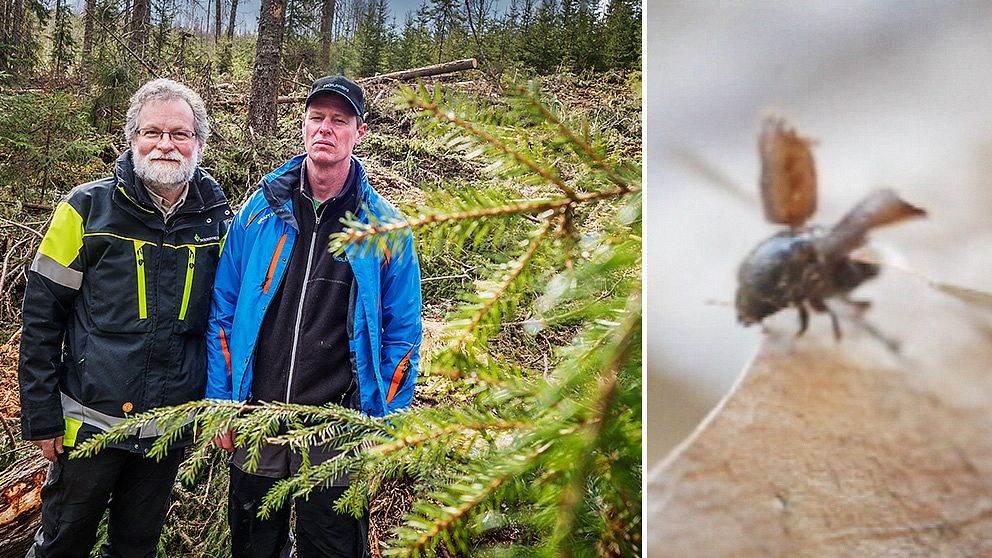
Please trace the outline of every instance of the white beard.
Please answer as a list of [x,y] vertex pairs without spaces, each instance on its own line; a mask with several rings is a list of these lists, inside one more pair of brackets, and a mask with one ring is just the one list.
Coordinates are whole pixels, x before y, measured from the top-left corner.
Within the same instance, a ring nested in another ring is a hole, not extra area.
[[[142,180],[147,187],[157,192],[172,192],[183,188],[193,177],[196,167],[196,163],[193,157],[185,158],[177,151],[173,151],[167,154],[158,149],[154,149],[144,157],[139,156],[135,151],[133,157],[135,174]],[[151,159],[167,159],[178,161],[178,165],[155,161]]]

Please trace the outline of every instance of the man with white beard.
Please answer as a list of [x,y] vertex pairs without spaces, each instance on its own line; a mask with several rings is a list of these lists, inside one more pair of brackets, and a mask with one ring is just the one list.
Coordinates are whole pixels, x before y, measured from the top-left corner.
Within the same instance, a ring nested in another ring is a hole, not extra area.
[[111,428],[130,415],[202,398],[206,386],[205,330],[220,245],[232,213],[220,186],[198,165],[210,130],[204,105],[198,94],[175,81],[159,78],[142,86],[131,99],[124,130],[131,147],[120,156],[110,177],[76,187],[60,202],[29,271],[24,301],[19,374],[23,437],[37,446],[51,463],[42,492],[42,522],[27,557],[87,557],[94,544],[99,522],[108,508],[108,536],[101,548],[101,556],[154,557],[181,457],[190,435],[180,438],[161,461],[147,456],[159,433],[153,425],[136,431],[90,458],[67,459],[68,450],[91,436]]

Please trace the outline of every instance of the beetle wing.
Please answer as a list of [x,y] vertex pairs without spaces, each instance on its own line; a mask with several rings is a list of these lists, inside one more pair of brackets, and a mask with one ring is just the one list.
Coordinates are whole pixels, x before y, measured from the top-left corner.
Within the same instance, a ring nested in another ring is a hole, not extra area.
[[761,160],[761,192],[766,219],[774,223],[784,224],[794,228],[801,226],[816,210],[817,197],[815,168],[810,141],[797,135],[794,130],[786,128],[783,119],[770,117],[765,119],[759,139],[759,149]]
[[902,221],[906,219],[926,216],[926,211],[903,200],[892,190],[884,189],[870,194],[849,211],[838,224],[834,226],[820,242],[821,252],[828,258],[835,258],[847,255],[852,250],[863,244],[869,231],[874,228]]

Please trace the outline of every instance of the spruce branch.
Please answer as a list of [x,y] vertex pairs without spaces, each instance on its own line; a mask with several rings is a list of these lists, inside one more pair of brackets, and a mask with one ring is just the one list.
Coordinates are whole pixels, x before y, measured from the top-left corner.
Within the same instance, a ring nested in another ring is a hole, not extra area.
[[418,445],[464,431],[511,430],[525,430],[531,428],[532,424],[516,421],[487,421],[467,424],[457,423],[441,429],[431,431],[415,436],[407,436],[390,443],[374,446],[368,450],[368,454],[381,456],[407,449],[412,446]]
[[422,501],[414,513],[406,517],[406,526],[398,527],[394,532],[402,546],[390,547],[383,552],[384,556],[396,557],[418,556],[431,550],[442,539],[451,550],[455,550],[452,546],[459,545],[464,552],[464,539],[452,533],[454,527],[465,520],[471,513],[484,503],[507,482],[528,468],[548,449],[549,445],[541,445],[525,454],[509,456],[501,462],[493,464],[487,471],[474,471],[470,475],[450,484],[446,492],[435,493],[434,497],[441,505]]
[[569,140],[577,154],[583,154],[592,160],[594,167],[604,171],[613,183],[617,185],[620,189],[626,191],[631,188],[628,180],[619,175],[615,168],[607,162],[603,156],[598,153],[584,139],[580,137],[570,128],[563,124],[561,120],[524,86],[519,84],[515,86],[515,90],[530,103],[532,107],[538,111],[545,120],[556,126],[557,130]]
[[405,100],[408,105],[430,115],[438,122],[447,122],[482,140],[498,150],[508,155],[514,160],[556,187],[571,200],[578,201],[577,193],[559,177],[551,172],[547,167],[540,165],[520,152],[486,131],[449,111],[443,109],[436,95],[433,100],[428,101],[414,94],[408,88]]
[[575,199],[563,198],[525,202],[489,208],[448,213],[422,215],[418,218],[404,221],[394,221],[379,225],[357,226],[361,223],[346,222],[346,230],[332,235],[332,250],[349,243],[360,243],[374,236],[388,234],[403,230],[452,221],[475,220],[504,215],[521,214],[540,214],[549,211],[555,211],[578,204],[582,204],[615,198],[640,191],[640,186],[631,186],[626,189],[619,188],[601,191],[576,194]]
[[[574,541],[572,537],[579,509],[582,502],[586,484],[591,472],[598,450],[603,444],[602,436],[605,430],[604,426],[615,405],[619,380],[619,372],[624,363],[628,361],[632,341],[639,330],[641,322],[640,305],[640,297],[636,297],[629,307],[625,320],[612,334],[612,356],[604,368],[599,379],[601,385],[595,401],[594,415],[582,425],[587,428],[588,450],[582,454],[576,471],[571,481],[563,491],[559,504],[559,511],[556,532],[558,555],[563,558],[571,558]],[[630,307],[636,305],[636,310]]]
[[527,251],[515,262],[498,287],[482,296],[483,303],[462,329],[460,335],[449,343],[449,349],[456,350],[466,345],[470,337],[484,317],[489,313],[525,269],[540,247],[555,222],[549,218],[542,227],[536,231],[531,240]]

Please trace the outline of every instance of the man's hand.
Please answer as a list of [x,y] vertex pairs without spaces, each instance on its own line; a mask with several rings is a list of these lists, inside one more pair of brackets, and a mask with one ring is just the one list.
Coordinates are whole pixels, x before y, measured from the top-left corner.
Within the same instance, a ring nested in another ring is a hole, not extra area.
[[231,430],[219,435],[214,438],[214,444],[219,447],[230,453],[235,452],[235,447],[234,443],[236,436],[236,430]]
[[52,439],[36,440],[31,440],[31,443],[41,450],[45,459],[51,462],[56,462],[56,454],[61,454],[64,452],[63,443],[63,436],[58,436]]

